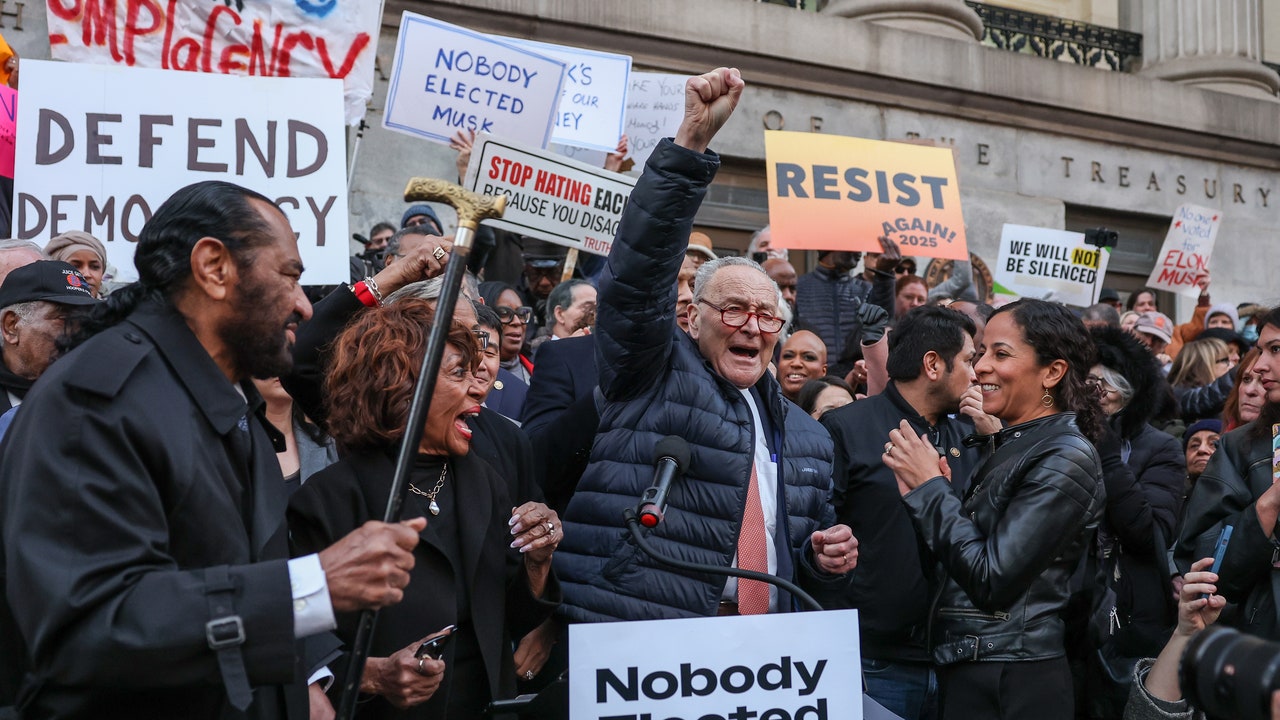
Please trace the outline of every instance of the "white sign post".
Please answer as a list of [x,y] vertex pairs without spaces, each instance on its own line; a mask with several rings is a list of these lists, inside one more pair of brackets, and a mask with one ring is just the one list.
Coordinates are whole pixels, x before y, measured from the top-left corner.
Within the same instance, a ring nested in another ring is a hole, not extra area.
[[993,273],[995,295],[1004,302],[1022,297],[1046,300],[1081,307],[1096,303],[1110,255],[1109,249],[1104,250],[1086,242],[1084,234],[1029,226],[1005,224],[1002,232],[998,263]]
[[566,66],[558,59],[500,39],[409,12],[403,12],[383,120],[383,127],[448,145],[455,132],[465,129],[500,135],[514,141],[543,148],[552,137]]
[[615,148],[624,128],[628,82],[631,70],[631,58],[627,56],[513,38],[495,38],[562,61],[566,67],[566,81],[559,103],[552,140],[557,143],[610,152]]
[[634,178],[614,173],[566,158],[551,151],[532,148],[482,134],[476,137],[464,186],[483,195],[508,194],[506,211],[501,219],[485,220],[486,224],[598,255],[608,255],[621,216],[636,182]]
[[745,717],[773,720],[861,720],[863,716],[857,610],[633,622],[580,624],[570,625],[570,720],[631,720],[675,718],[681,720]]
[[73,62],[268,77],[337,78],[344,82],[346,122],[352,126],[363,120],[372,91],[377,40],[382,17],[380,3],[327,0],[256,0],[236,3],[201,0],[171,0],[167,2],[131,0],[127,2],[50,2],[46,4],[52,58]]
[[1214,247],[1222,216],[1221,211],[1189,204],[1177,208],[1155,265],[1147,283],[1149,287],[1168,291],[1191,297],[1199,296],[1200,290],[1197,281],[1209,272],[1209,263]]
[[632,76],[627,102],[626,132],[630,142],[630,156],[635,163],[634,171],[639,174],[656,145],[665,137],[674,137],[683,118],[684,106],[684,88],[688,76],[643,72],[634,72]]
[[65,230],[83,230],[102,240],[121,281],[136,280],[133,251],[143,224],[174,191],[201,180],[225,180],[257,191],[276,201],[298,235],[307,284],[341,283],[349,277],[342,82],[337,80],[264,78],[23,60],[23,102],[19,105],[13,216],[14,236],[42,243]]

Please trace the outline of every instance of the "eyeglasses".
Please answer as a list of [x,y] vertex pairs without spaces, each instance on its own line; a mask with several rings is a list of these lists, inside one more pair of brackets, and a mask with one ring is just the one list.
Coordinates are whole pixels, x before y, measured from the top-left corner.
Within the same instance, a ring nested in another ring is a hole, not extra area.
[[736,329],[741,328],[747,324],[751,317],[755,317],[760,333],[773,334],[778,332],[782,329],[784,321],[780,318],[768,313],[753,312],[734,307],[722,308],[703,299],[697,301],[720,312],[722,322],[725,326]]
[[517,308],[512,308],[504,306],[498,306],[494,308],[503,326],[511,324],[518,318],[521,323],[528,324],[532,314],[532,307],[524,306]]
[[490,334],[488,331],[478,328],[473,328],[472,331],[478,342],[482,351],[488,349],[490,342]]
[[1101,378],[1097,376],[1089,375],[1085,381],[1086,385],[1095,391],[1102,395],[1118,394],[1120,391],[1110,386]]

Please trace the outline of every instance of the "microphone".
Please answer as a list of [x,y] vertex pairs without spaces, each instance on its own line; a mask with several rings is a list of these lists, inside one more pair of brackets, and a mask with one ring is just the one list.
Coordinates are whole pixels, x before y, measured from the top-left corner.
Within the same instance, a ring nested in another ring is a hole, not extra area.
[[353,239],[362,245],[367,247],[371,242],[370,240],[361,234],[357,233],[353,233],[352,236]]
[[642,495],[638,506],[639,522],[647,528],[653,528],[662,522],[669,492],[672,484],[683,472],[690,462],[690,447],[684,439],[677,436],[667,436],[658,442],[655,451],[655,472],[652,484]]

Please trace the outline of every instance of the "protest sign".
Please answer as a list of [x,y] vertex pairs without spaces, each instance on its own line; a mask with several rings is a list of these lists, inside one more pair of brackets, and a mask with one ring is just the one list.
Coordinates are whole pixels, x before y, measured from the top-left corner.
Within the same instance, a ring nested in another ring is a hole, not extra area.
[[628,56],[514,38],[495,38],[562,61],[566,65],[565,84],[559,102],[552,139],[556,143],[584,147],[608,152],[614,150],[623,131],[631,60]]
[[475,140],[464,184],[469,189],[485,195],[506,194],[509,199],[502,219],[486,220],[486,224],[598,255],[608,255],[620,218],[637,180],[563,157],[549,150],[540,150],[482,134]]
[[406,11],[402,17],[383,120],[384,127],[447,145],[456,132],[463,129],[496,134],[520,143],[545,148],[552,135],[566,67],[561,61],[496,38]]
[[341,82],[336,80],[261,78],[23,60],[23,101],[19,107],[13,220],[14,236],[42,243],[67,230],[83,230],[102,240],[121,281],[137,279],[132,256],[142,225],[174,191],[199,180],[226,180],[262,193],[277,202],[297,233],[307,284],[337,283],[348,279],[347,200]]
[[688,76],[642,72],[636,72],[632,74],[627,103],[627,114],[625,130],[630,142],[630,155],[638,170],[643,168],[654,148],[664,137],[674,137],[684,115],[684,89]]
[[208,0],[140,0],[101,2],[47,2],[52,58],[65,61],[257,76],[342,79],[346,122],[351,125],[360,123],[372,94],[376,47],[381,19],[379,2],[339,2],[335,0],[256,0],[248,3],[212,2]]
[[6,86],[0,86],[0,176],[13,178],[16,136],[17,96],[16,91]]
[[692,720],[711,718],[768,718],[775,720],[857,720],[863,718],[857,610],[838,610],[821,613],[796,613],[633,622],[575,624],[570,626],[570,720],[635,720],[665,718]]
[[1110,249],[1103,250],[1086,242],[1084,234],[1051,229],[1009,224],[1004,224],[1002,232],[998,263],[994,273],[993,288],[999,300],[1008,301],[1023,297],[1057,302],[1084,308],[1096,303],[1110,256]]
[[1217,210],[1185,203],[1177,209],[1147,284],[1150,287],[1192,297],[1199,296],[1200,289],[1196,282],[1209,272],[1209,265],[1221,219],[1221,213]]
[[966,238],[953,155],[950,149],[812,133],[765,131],[765,141],[770,223],[774,245],[790,249],[880,251],[879,236],[885,236],[899,243],[903,255],[967,260]]

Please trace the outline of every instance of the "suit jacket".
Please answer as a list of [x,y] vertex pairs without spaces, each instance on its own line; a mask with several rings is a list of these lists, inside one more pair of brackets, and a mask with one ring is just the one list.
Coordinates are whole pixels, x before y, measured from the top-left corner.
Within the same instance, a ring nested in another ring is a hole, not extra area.
[[500,368],[494,385],[486,399],[485,406],[514,421],[519,422],[523,411],[529,386],[521,379],[509,371]]
[[[127,717],[244,718],[230,707],[215,653],[208,646],[204,629],[211,616],[206,569],[224,565],[236,587],[233,605],[244,626],[243,660],[254,695],[248,718],[307,717],[306,671],[293,630],[283,481],[265,422],[247,422],[252,448],[248,457],[231,449],[249,407],[175,311],[147,302],[122,323],[98,335],[50,367],[29,394],[6,439],[0,477],[5,593],[28,650],[33,682],[26,687],[27,717]],[[252,405],[261,407],[261,398],[248,382],[242,386]],[[0,662],[12,667],[22,657],[6,649]]]
[[[370,657],[384,657],[457,620],[458,587],[464,582],[469,589],[472,624],[484,659],[484,678],[455,678],[451,671],[453,642],[445,653],[446,673],[443,685],[429,701],[406,712],[397,711],[379,697],[362,706],[361,717],[444,718],[452,682],[485,682],[492,699],[516,694],[512,642],[542,623],[559,604],[559,587],[552,574],[542,600],[531,595],[520,552],[511,549],[507,520],[515,501],[508,484],[485,461],[472,453],[451,459],[448,481],[454,483],[461,533],[461,569],[454,568],[429,523],[415,551],[416,562],[402,602],[379,612]],[[294,550],[301,554],[325,547],[368,520],[382,517],[394,468],[394,449],[384,452],[355,453],[315,475],[291,498],[288,514]],[[349,642],[355,635],[356,614],[339,615],[339,635]],[[422,504],[411,494],[404,505],[403,518],[423,516]]]
[[599,419],[594,394],[599,378],[595,357],[595,335],[567,338],[547,343],[539,350],[537,371],[533,376],[525,403],[522,427],[533,445],[535,476],[547,497],[548,505],[562,514],[587,466]]

